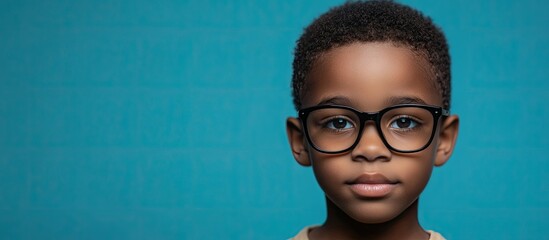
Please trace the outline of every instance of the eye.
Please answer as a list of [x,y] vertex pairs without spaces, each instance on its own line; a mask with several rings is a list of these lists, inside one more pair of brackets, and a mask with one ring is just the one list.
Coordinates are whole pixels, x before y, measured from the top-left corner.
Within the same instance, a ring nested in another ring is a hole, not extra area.
[[326,122],[326,127],[332,129],[339,130],[353,128],[354,126],[351,121],[341,117],[335,117]]
[[418,126],[418,122],[411,118],[406,116],[401,116],[394,120],[390,125],[391,128],[400,129],[412,129],[417,127]]

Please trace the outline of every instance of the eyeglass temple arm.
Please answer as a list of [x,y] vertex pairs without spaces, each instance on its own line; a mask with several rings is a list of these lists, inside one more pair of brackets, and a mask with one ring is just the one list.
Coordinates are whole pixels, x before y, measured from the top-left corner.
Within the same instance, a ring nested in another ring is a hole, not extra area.
[[449,116],[450,115],[450,111],[446,109],[441,109],[441,115],[444,116]]

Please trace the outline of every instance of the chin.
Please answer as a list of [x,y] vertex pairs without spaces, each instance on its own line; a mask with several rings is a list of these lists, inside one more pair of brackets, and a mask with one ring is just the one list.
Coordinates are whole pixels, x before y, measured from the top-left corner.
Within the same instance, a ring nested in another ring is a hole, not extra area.
[[395,218],[397,216],[385,214],[374,214],[376,213],[370,214],[364,213],[360,214],[361,213],[358,214],[348,215],[356,221],[361,223],[368,224],[379,224],[383,223],[388,222]]
[[347,215],[356,221],[361,223],[368,224],[378,224],[388,222],[392,220],[398,216],[403,212],[401,211],[395,211],[399,209],[393,206],[377,206],[373,206],[365,207],[360,207],[353,209],[348,209],[348,211],[345,211]]

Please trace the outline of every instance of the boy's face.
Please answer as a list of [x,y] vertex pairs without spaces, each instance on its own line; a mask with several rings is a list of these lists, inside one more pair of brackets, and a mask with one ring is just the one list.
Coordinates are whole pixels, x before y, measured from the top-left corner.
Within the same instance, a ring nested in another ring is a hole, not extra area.
[[[433,140],[427,148],[415,153],[400,153],[389,150],[382,141],[373,121],[367,121],[357,147],[340,154],[327,154],[319,152],[312,148],[304,137],[303,129],[298,119],[289,117],[287,124],[289,138],[294,156],[301,165],[312,166],[316,179],[330,201],[349,216],[362,223],[379,223],[388,221],[399,215],[415,202],[430,178],[433,166],[444,164],[451,154],[457,134],[458,122],[457,116],[451,116],[440,122]],[[318,60],[309,75],[307,81],[307,90],[302,100],[303,108],[326,104],[345,105],[364,112],[375,112],[405,100],[408,104],[411,99],[415,99],[424,104],[442,106],[442,98],[437,90],[428,64],[423,58],[404,47],[398,47],[390,43],[353,43],[329,51]],[[357,191],[356,181],[362,177],[363,182],[379,181],[389,184],[390,187],[372,184],[364,191]]]

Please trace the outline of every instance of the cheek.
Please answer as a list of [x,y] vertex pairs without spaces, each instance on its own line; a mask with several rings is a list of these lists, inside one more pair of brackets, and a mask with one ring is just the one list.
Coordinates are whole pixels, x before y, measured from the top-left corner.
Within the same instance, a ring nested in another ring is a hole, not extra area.
[[348,168],[349,156],[328,156],[321,154],[316,153],[310,155],[310,159],[312,159],[312,166],[314,173],[316,179],[322,189],[329,195],[342,184],[347,180],[348,174],[345,170]]
[[429,148],[420,153],[410,156],[400,160],[394,159],[399,162],[398,167],[399,174],[404,184],[407,185],[406,192],[405,194],[411,197],[418,197],[423,190],[427,184],[430,178],[433,169],[434,155],[433,149]]

